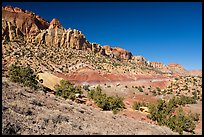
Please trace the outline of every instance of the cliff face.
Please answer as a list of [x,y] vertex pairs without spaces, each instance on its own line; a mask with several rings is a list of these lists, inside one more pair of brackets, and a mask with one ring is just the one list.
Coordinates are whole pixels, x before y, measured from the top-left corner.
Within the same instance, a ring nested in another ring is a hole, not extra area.
[[187,72],[181,64],[174,63],[170,63],[169,65],[168,63],[168,67],[170,71],[178,73],[182,75],[186,75],[187,74],[188,76],[188,70]]
[[39,16],[29,11],[18,8],[14,8],[10,6],[5,6],[7,7],[2,7],[2,36],[3,40],[7,40],[11,41],[28,39],[30,36],[38,34],[42,29],[47,29],[49,26],[49,22],[45,20]]
[[36,46],[41,46],[39,45],[44,44],[47,46],[70,48],[98,54],[111,57],[112,58],[120,59],[130,61],[137,65],[141,65],[155,68],[159,69],[163,69],[163,68],[174,71],[175,70],[184,70],[182,66],[178,64],[170,64],[167,66],[162,63],[156,62],[151,62],[147,61],[143,56],[133,56],[132,53],[126,50],[119,47],[115,47],[113,48],[108,45],[101,46],[100,44],[95,43],[91,43],[87,40],[80,30],[72,29],[67,29],[67,31],[55,17],[50,23],[41,17],[30,11],[25,10],[18,8],[14,8],[10,6],[5,6],[7,7],[2,7],[2,44],[5,41],[18,41],[26,43],[31,43]]
[[182,65],[180,64],[175,63],[171,63],[167,65],[169,66],[167,67],[169,67],[177,69],[184,69]]
[[110,55],[106,49],[107,48],[104,48],[98,44],[91,43],[87,40],[82,32],[78,30],[74,29],[70,29],[70,28],[66,30],[60,23],[57,19],[54,18],[50,23],[34,13],[29,11],[18,8],[14,8],[10,6],[5,6],[7,7],[2,7],[2,38],[4,42],[4,40],[13,41],[23,41],[35,44],[40,44],[44,43],[48,46],[52,46],[61,47],[61,46],[74,48],[72,49],[85,50],[91,52],[98,53],[102,55],[109,55],[107,56],[123,59],[131,59],[132,54],[130,52],[123,49],[117,47],[115,48],[111,48]]
[[133,61],[134,62],[139,65],[148,65],[146,59],[142,56],[134,56],[132,57]]

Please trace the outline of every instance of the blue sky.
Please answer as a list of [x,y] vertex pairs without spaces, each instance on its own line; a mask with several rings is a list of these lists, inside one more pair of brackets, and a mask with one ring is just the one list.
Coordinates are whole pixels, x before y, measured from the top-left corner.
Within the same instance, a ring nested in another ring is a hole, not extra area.
[[174,63],[178,63],[183,65],[185,69],[189,70],[194,69],[202,69],[202,2],[48,2],[4,2],[3,6],[9,5],[29,10],[34,12],[50,22],[53,18],[57,18],[61,23],[63,27],[67,29],[70,28],[80,30],[86,37],[88,41],[98,43],[102,45],[109,45],[112,47],[118,46],[132,52],[133,55],[143,55],[147,60],[161,62],[165,64]]

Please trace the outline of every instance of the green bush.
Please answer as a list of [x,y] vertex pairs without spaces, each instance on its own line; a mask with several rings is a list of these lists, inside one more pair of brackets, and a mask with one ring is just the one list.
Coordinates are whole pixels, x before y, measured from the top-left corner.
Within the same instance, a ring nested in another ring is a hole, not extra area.
[[33,88],[36,89],[38,88],[38,83],[36,75],[35,75],[33,70],[32,69],[28,67],[18,66],[14,64],[13,64],[9,66],[8,71],[8,75],[10,80],[14,82],[21,83],[25,86],[28,86]]
[[162,90],[158,87],[156,87],[157,92],[158,91],[160,91]]
[[177,103],[180,105],[191,104],[196,104],[197,102],[196,103],[196,99],[193,95],[193,97],[190,97],[182,95],[177,99]]
[[138,89],[140,92],[143,92],[143,88],[139,86]]
[[147,103],[143,102],[134,102],[133,105],[133,109],[138,110],[139,110],[140,107],[147,107],[149,105]]
[[76,93],[82,94],[81,87],[79,86],[75,86],[68,81],[64,80],[62,80],[61,79],[60,84],[59,86],[58,84],[54,86],[55,95],[57,96],[61,96],[66,99],[69,98],[67,99],[75,100],[76,97],[75,96]]
[[192,117],[190,115],[186,115],[181,108],[180,108],[176,115],[171,116],[167,121],[167,126],[173,130],[174,131],[178,132],[179,134],[183,134],[183,131],[192,132],[194,133],[195,126],[195,122],[194,124]]
[[109,86],[108,84],[107,88],[111,88],[110,84]]
[[199,121],[199,118],[200,114],[198,113],[193,114],[193,113],[188,114],[190,115],[190,116],[193,120],[194,121]]
[[157,94],[156,90],[153,90],[152,93],[155,97]]
[[[194,132],[195,126],[195,125],[194,121],[198,121],[199,119],[199,114],[193,114],[191,113],[188,115],[184,113],[182,107],[180,106],[184,104],[183,103],[181,100],[184,98],[176,97],[175,96],[167,102],[163,100],[159,100],[157,104],[154,104],[148,105],[149,110],[150,114],[146,116],[154,121],[157,121],[159,125],[166,125],[172,129],[172,130],[177,132],[180,134],[184,133],[182,132],[185,131],[190,132]],[[177,115],[173,115],[173,111],[174,113],[177,107],[178,108],[176,114]],[[185,104],[185,101],[184,102]]]
[[95,89],[97,90],[92,90],[89,92],[88,93],[88,97],[94,100],[97,106],[103,109],[104,110],[113,110],[114,115],[116,113],[118,112],[116,111],[122,110],[124,107],[125,106],[123,102],[123,98],[122,98],[118,96],[108,96],[104,93],[102,93],[102,90],[100,86],[99,86]]

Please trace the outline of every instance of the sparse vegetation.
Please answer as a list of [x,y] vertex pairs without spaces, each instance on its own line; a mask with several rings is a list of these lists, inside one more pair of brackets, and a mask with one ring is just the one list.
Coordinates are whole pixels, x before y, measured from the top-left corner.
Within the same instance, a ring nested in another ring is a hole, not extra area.
[[[157,104],[156,105],[152,104],[149,104],[148,106],[150,113],[150,114],[146,116],[154,121],[157,121],[159,125],[165,125],[172,129],[174,131],[178,132],[179,134],[183,134],[183,131],[191,132],[194,133],[195,126],[195,122],[193,121],[198,121],[199,119],[199,114],[188,114],[184,113],[182,107],[180,106],[184,104],[180,103],[184,98],[182,97],[174,97],[167,102],[164,100],[159,100]],[[136,105],[136,108],[138,108],[138,105]],[[185,101],[184,103],[186,103]],[[174,113],[175,112],[177,113]]]

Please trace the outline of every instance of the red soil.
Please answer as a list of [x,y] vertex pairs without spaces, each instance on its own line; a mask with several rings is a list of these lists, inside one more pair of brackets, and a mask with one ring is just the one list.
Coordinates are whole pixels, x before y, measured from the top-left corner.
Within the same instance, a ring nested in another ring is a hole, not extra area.
[[[162,87],[166,86],[167,81],[168,81],[167,77],[155,75],[139,75],[121,74],[104,74],[99,72],[99,71],[89,69],[85,68],[87,69],[82,69],[77,72],[75,72],[71,74],[56,73],[53,75],[55,75],[69,81],[76,83],[85,83],[83,82],[92,83],[112,83],[116,82],[124,83],[128,85],[138,85],[136,84],[143,85],[149,85]],[[160,78],[160,81],[150,81],[155,79],[159,80]]]

